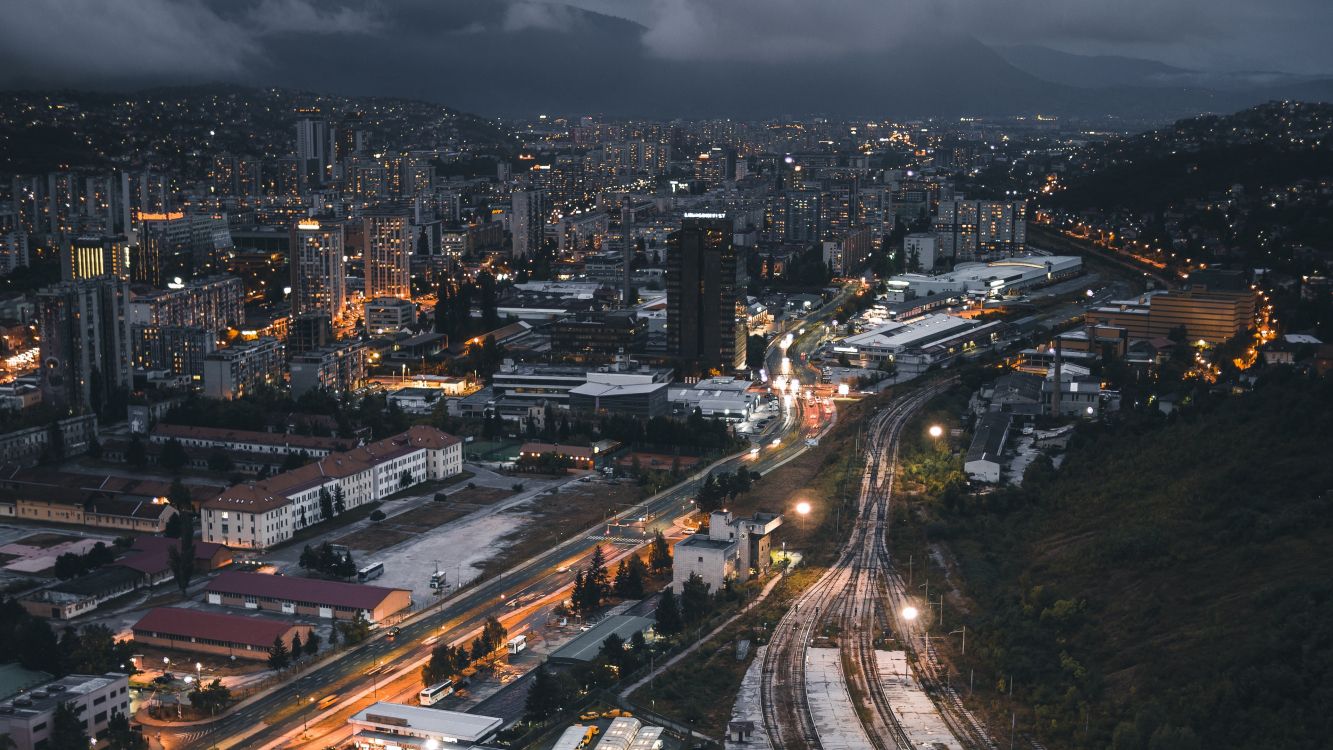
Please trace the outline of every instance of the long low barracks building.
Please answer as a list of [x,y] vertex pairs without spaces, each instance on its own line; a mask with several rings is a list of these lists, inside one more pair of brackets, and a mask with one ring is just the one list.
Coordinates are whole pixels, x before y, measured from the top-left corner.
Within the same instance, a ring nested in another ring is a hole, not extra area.
[[224,571],[206,585],[204,592],[209,604],[326,619],[353,620],[359,615],[371,623],[378,622],[411,606],[410,590],[287,576],[231,571]]
[[264,480],[234,485],[201,506],[202,540],[242,549],[266,549],[290,540],[296,531],[322,520],[320,493],[340,494],[347,509],[376,501],[420,483],[452,477],[462,472],[462,440],[435,428],[419,425],[395,436],[348,451],[332,453],[304,466]]

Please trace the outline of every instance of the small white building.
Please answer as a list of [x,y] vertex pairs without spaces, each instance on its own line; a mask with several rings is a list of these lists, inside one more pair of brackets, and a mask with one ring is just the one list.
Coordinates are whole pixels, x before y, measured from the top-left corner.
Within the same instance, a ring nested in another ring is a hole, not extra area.
[[975,481],[996,484],[1000,482],[1002,468],[1001,457],[1013,419],[1010,414],[999,412],[990,412],[981,417],[976,428],[973,440],[966,456],[964,468],[970,479]]
[[353,728],[352,745],[359,750],[386,750],[397,747],[401,750],[463,750],[477,746],[498,732],[504,722],[501,718],[381,701],[352,715],[347,722]]
[[770,558],[769,534],[782,525],[782,515],[770,513],[756,513],[752,518],[737,519],[728,511],[722,510],[711,513],[708,532],[697,533],[677,543],[673,553],[673,588],[678,592],[691,574],[697,574],[715,592],[721,590],[726,579],[741,581],[748,580],[752,574],[761,575],[768,569]]

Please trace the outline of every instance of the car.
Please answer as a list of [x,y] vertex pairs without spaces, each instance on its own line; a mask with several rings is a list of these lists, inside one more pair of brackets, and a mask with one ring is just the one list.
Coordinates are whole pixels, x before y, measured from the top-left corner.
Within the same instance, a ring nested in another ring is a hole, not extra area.
[[400,634],[401,630],[399,627],[395,626],[388,629],[387,633],[387,637],[389,640],[393,640]]
[[556,572],[562,574],[570,572],[570,567],[567,565],[562,565],[556,569]]
[[319,709],[325,709],[337,702],[339,695],[335,693],[334,694],[330,694],[320,699],[317,705]]

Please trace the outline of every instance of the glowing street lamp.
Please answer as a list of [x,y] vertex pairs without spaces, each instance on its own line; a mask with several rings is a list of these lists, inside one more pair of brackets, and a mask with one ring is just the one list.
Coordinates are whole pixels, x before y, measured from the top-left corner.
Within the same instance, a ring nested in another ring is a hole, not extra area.
[[905,606],[901,613],[903,618],[910,622],[915,620],[919,613],[915,607],[911,606]]
[[796,505],[796,510],[801,519],[801,528],[803,534],[805,530],[804,524],[806,516],[810,513],[811,509],[810,503],[803,501]]
[[937,439],[941,437],[943,433],[943,428],[939,425],[932,425],[929,429],[929,435],[933,438]]

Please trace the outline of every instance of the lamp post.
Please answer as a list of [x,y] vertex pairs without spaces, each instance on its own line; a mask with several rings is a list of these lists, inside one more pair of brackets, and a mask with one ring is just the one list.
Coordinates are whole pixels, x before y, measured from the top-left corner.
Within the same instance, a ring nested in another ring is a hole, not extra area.
[[936,449],[939,449],[939,440],[943,434],[943,429],[939,424],[929,426],[928,433],[933,440],[934,440]]
[[801,530],[804,535],[805,529],[805,517],[811,512],[811,506],[809,502],[802,501],[797,504],[795,508],[801,520]]
[[961,654],[965,656],[966,640],[966,627],[965,625],[959,630],[951,631],[950,634],[957,634],[961,633],[962,639]]
[[196,682],[202,686],[202,679],[201,675],[202,667],[202,663],[197,661],[195,665],[196,669]]

